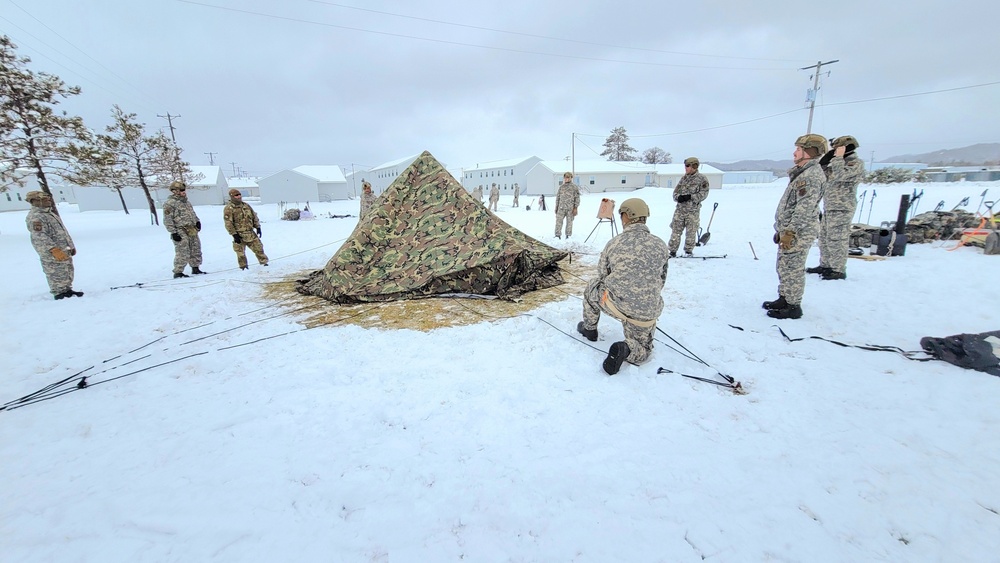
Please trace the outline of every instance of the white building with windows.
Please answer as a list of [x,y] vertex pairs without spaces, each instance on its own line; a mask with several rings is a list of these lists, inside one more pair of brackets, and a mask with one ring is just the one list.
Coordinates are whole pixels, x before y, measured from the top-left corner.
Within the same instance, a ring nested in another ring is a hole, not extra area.
[[531,156],[477,164],[473,167],[466,167],[461,170],[459,180],[465,189],[470,192],[478,186],[483,186],[484,197],[489,195],[492,184],[496,183],[502,195],[513,195],[516,183],[521,193],[526,193],[527,177],[528,172],[537,164],[543,160],[539,157]]
[[346,200],[351,198],[346,179],[340,167],[335,165],[305,165],[285,170],[257,180],[261,203],[293,203],[304,204],[308,202]]
[[[387,162],[379,165],[366,172],[362,177],[372,185],[372,190],[375,195],[379,195],[411,164],[420,156],[420,153],[407,157]],[[360,194],[360,181],[358,187]]]
[[[36,177],[26,170],[23,178],[26,185],[22,187],[15,184],[6,185],[4,190],[0,195],[0,212],[6,211],[25,210],[30,208],[30,204],[24,199],[28,192],[41,189]],[[54,177],[47,177],[55,203],[77,203],[75,192],[73,186],[53,183]]]
[[[589,193],[628,192],[645,187],[660,187],[672,189],[684,174],[684,164],[646,164],[636,161],[623,162],[595,159],[593,160],[578,160],[573,163],[564,160],[554,161],[540,161],[527,173],[523,193],[534,195],[555,195],[562,181],[564,172],[575,171],[574,182],[580,186],[583,191]],[[706,176],[712,189],[721,188],[723,171],[702,163],[698,171]]]

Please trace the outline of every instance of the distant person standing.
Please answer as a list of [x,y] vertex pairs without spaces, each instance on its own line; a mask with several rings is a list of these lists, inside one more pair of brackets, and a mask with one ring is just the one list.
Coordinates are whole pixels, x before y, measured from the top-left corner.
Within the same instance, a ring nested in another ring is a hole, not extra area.
[[804,292],[805,278],[805,264],[809,250],[818,233],[817,211],[819,202],[826,182],[826,178],[819,163],[819,156],[827,152],[827,141],[823,136],[815,134],[805,134],[796,139],[793,155],[794,167],[788,171],[788,184],[775,212],[774,241],[778,246],[778,251],[776,268],[779,281],[778,292],[780,297],[773,301],[765,301],[762,305],[769,317],[780,319],[799,319],[802,315],[801,303]]
[[24,199],[32,206],[26,217],[26,225],[29,232],[32,245],[37,252],[52,295],[58,300],[70,297],[82,297],[85,293],[72,290],[74,270],[72,257],[76,255],[75,245],[60,217],[53,212],[54,199],[45,191],[29,191]]
[[593,343],[598,339],[598,325],[602,311],[622,322],[624,340],[611,344],[602,368],[610,375],[617,374],[624,360],[637,365],[646,361],[652,352],[655,327],[663,308],[662,290],[666,279],[669,261],[667,244],[651,233],[645,223],[650,213],[647,204],[640,198],[630,198],[621,203],[619,211],[623,231],[608,242],[599,258],[597,277],[590,282],[584,292],[583,319],[577,326],[577,331]]
[[233,237],[233,247],[238,259],[238,264],[241,270],[248,270],[248,265],[245,248],[249,247],[255,255],[260,265],[268,267],[268,258],[265,253],[260,239],[262,232],[258,216],[250,205],[243,202],[241,192],[236,189],[229,190],[230,200],[225,206],[223,214],[226,231]]
[[173,266],[174,278],[184,278],[188,277],[184,272],[185,266],[191,264],[192,274],[206,274],[199,268],[203,260],[200,241],[198,233],[201,229],[201,223],[186,195],[186,183],[179,181],[174,181],[169,187],[171,194],[163,205],[164,226],[169,232],[175,248],[175,256]]
[[519,193],[520,189],[516,182],[513,187],[513,202],[512,206],[515,208],[519,208]]
[[555,238],[562,238],[563,225],[565,221],[565,235],[567,239],[572,235],[572,231],[573,221],[578,212],[578,208],[580,203],[580,190],[579,186],[572,182],[573,174],[567,171],[563,176],[563,184],[559,186],[557,193],[555,209],[556,222],[555,225]]
[[363,179],[362,190],[360,201],[359,221],[364,218],[374,203],[376,199],[375,195],[373,193],[371,184],[364,180]]
[[539,210],[544,211],[546,210],[545,198],[544,194],[540,194],[539,197]]
[[483,187],[484,186],[480,185],[472,191],[472,196],[481,204],[483,200]]
[[680,244],[681,234],[685,232],[684,248],[686,255],[691,256],[697,241],[697,233],[700,223],[701,204],[709,196],[709,183],[706,177],[698,172],[700,165],[699,158],[691,157],[684,160],[685,174],[678,182],[673,191],[673,199],[676,205],[671,225],[671,235],[668,245],[671,258],[675,257]]
[[848,255],[851,222],[857,205],[857,188],[864,176],[864,163],[854,152],[860,145],[853,136],[842,136],[832,140],[831,144],[832,148],[819,161],[827,179],[822,198],[823,209],[820,225],[819,241],[820,255],[819,266],[805,269],[807,273],[819,273],[824,280],[846,279],[846,267]]
[[490,190],[489,197],[489,202],[488,209],[497,212],[500,191],[496,183],[493,183]]

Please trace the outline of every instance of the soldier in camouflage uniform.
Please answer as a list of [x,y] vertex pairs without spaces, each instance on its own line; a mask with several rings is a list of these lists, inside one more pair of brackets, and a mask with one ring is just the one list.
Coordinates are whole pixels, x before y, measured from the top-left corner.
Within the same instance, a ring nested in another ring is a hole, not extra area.
[[26,225],[29,232],[32,244],[38,254],[51,292],[56,300],[72,297],[83,297],[83,293],[72,289],[74,270],[72,258],[76,253],[75,245],[59,216],[53,212],[53,198],[45,191],[31,191],[26,194],[26,199],[32,206],[26,217]]
[[520,188],[516,182],[513,187],[513,202],[512,206],[515,208],[519,207],[519,194]]
[[497,213],[498,209],[498,203],[500,195],[500,191],[496,183],[493,183],[490,190],[489,197],[489,202],[488,209],[489,209]]
[[475,198],[477,202],[482,203],[483,199],[483,186],[479,185],[477,188],[473,189],[472,194],[473,198]]
[[567,171],[563,174],[564,182],[558,189],[556,198],[555,211],[556,220],[555,227],[555,237],[560,239],[564,221],[565,221],[565,235],[567,239],[572,235],[572,228],[574,219],[578,212],[578,208],[580,203],[580,187],[572,182],[573,174]]
[[249,204],[243,203],[241,191],[232,188],[229,192],[230,200],[226,205],[223,212],[225,229],[233,238],[233,248],[237,255],[239,268],[243,270],[248,269],[248,265],[245,250],[247,246],[253,251],[260,265],[268,266],[268,258],[265,253],[260,238],[262,232],[258,216]]
[[818,233],[817,209],[826,181],[818,157],[827,151],[827,140],[816,133],[799,136],[793,156],[795,167],[788,171],[789,182],[776,210],[774,228],[774,241],[779,247],[776,266],[779,280],[778,299],[762,303],[769,317],[781,319],[799,319],[802,314],[801,304],[805,282],[805,264],[809,250]]
[[360,202],[359,221],[364,218],[364,217],[375,202],[376,198],[372,191],[372,185],[363,179],[362,194]]
[[625,340],[613,343],[602,366],[609,375],[615,375],[624,361],[636,364],[646,361],[652,352],[655,326],[664,304],[661,294],[667,274],[669,257],[667,245],[658,237],[650,233],[645,223],[649,213],[648,205],[638,197],[624,200],[619,209],[622,227],[621,234],[611,239],[602,252],[599,260],[597,277],[589,283],[584,293],[583,320],[577,326],[577,331],[592,342],[598,339],[597,327],[602,311],[622,322]]
[[163,205],[164,226],[168,230],[175,247],[175,255],[173,267],[174,278],[185,278],[184,269],[187,264],[191,265],[193,274],[206,274],[199,269],[203,259],[200,241],[198,233],[201,229],[201,223],[186,195],[186,184],[176,180],[170,186],[171,195]]
[[685,174],[674,188],[673,193],[673,199],[676,203],[674,215],[670,226],[672,230],[668,245],[671,257],[675,257],[680,244],[681,234],[686,231],[684,246],[685,253],[691,256],[697,241],[697,232],[699,228],[701,204],[709,196],[709,184],[707,178],[698,172],[700,161],[695,156],[685,159]]
[[824,280],[846,279],[846,273],[851,223],[857,204],[856,188],[864,176],[864,163],[854,152],[860,145],[853,136],[841,136],[831,141],[832,149],[820,159],[820,164],[826,176],[827,180],[822,199],[823,207],[819,236],[820,258],[819,266],[806,269],[806,273],[819,273]]

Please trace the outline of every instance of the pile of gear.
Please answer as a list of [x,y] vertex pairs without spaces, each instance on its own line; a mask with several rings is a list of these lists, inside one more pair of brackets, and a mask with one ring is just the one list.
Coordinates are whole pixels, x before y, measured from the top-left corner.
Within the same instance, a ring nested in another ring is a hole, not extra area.
[[[929,211],[915,216],[908,221],[905,228],[908,243],[926,243],[941,240],[957,240],[965,229],[977,227],[980,223],[980,219],[974,214],[964,210],[952,211]],[[881,229],[891,228],[891,225],[881,227],[859,223],[853,223],[850,228],[849,239],[850,248],[867,248],[876,242]],[[970,245],[983,247],[982,243],[978,241],[969,241]]]
[[298,221],[301,215],[301,211],[297,208],[286,209],[282,217],[282,220],[294,221]]

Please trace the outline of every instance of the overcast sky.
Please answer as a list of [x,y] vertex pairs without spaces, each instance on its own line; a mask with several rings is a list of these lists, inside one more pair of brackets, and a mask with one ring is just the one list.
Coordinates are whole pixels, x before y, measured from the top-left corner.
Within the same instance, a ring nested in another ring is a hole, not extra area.
[[850,133],[859,139],[864,160],[1000,141],[999,4],[988,0],[942,3],[923,0],[874,2],[710,1],[678,3],[629,0],[594,3],[561,0],[484,3],[450,0],[420,2],[267,0],[0,0],[0,32],[11,37],[34,70],[53,73],[84,91],[63,106],[103,130],[115,102],[153,129],[166,126],[165,114],[177,115],[175,134],[190,164],[209,164],[209,155],[231,175],[234,166],[258,176],[305,164],[340,164],[348,170],[369,167],[428,150],[453,170],[521,156],[553,158],[596,158],[612,128],[624,125],[638,152],[657,145],[679,159],[693,155],[707,161],[790,158],[794,139],[806,131],[809,112],[805,97],[815,71],[799,68],[835,60],[822,71],[812,130],[829,137]]

